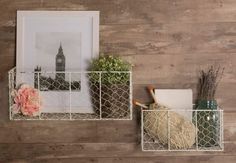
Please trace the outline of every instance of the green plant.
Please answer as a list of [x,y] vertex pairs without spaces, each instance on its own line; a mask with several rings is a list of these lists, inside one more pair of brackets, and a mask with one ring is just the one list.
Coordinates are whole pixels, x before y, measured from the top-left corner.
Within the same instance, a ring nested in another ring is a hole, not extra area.
[[111,55],[107,56],[100,56],[100,57],[93,60],[92,61],[89,70],[92,71],[94,71],[89,74],[90,78],[90,81],[95,82],[99,82],[100,78],[100,72],[101,74],[101,80],[102,84],[123,84],[128,82],[129,80],[130,74],[128,73],[127,72],[131,70],[131,65],[127,62],[118,57],[110,56]]

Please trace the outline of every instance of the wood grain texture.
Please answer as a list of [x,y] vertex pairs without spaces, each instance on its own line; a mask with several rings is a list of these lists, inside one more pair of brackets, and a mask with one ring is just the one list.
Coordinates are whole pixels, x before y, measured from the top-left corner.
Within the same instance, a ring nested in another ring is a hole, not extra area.
[[[215,153],[209,152],[168,152],[142,152],[137,143],[79,143],[59,143],[55,144],[53,143],[41,144],[35,143],[33,148],[31,144],[26,144],[22,143],[20,144],[0,144],[1,154],[2,158],[6,159],[10,157],[14,154],[15,159],[31,158],[42,159],[65,158],[73,158],[96,157],[123,157],[127,158],[132,157],[140,157],[138,158],[144,157],[167,156],[174,156],[178,157],[185,156],[209,156],[209,154],[212,156],[222,156],[235,155],[235,151],[233,149],[235,148],[236,144],[230,144],[226,143],[227,145],[224,152],[213,152]],[[31,152],[26,150],[31,149]],[[21,150],[26,151],[21,153]],[[14,148],[16,149],[13,151],[11,150]],[[16,152],[15,155],[13,152]]]
[[[60,162],[65,163],[69,162],[100,163],[152,163],[161,162],[166,163],[191,162],[216,163],[220,162],[229,163],[236,161],[236,103],[235,99],[236,93],[236,0],[96,0],[10,0],[0,0],[0,6],[0,162],[17,162],[22,163],[27,162]],[[224,122],[225,152],[142,152],[140,145],[140,118],[139,108],[134,108],[134,117],[132,121],[104,121],[100,122],[94,121],[25,121],[18,122],[8,120],[8,104],[7,71],[15,66],[16,10],[97,10],[101,11],[100,20],[100,51],[120,56],[133,64],[133,75],[134,97],[146,103],[151,100],[145,88],[147,84],[152,84],[158,88],[192,88],[195,96],[198,70],[210,64],[219,63],[227,68],[217,93],[217,98],[219,103],[225,111]]]

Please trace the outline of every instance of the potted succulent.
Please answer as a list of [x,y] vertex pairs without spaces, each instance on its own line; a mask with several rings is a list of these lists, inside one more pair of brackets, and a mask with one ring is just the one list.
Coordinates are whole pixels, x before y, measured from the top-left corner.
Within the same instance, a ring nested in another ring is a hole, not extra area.
[[[131,65],[127,62],[118,57],[101,55],[99,58],[92,60],[89,70],[92,72],[89,74],[90,88],[91,96],[95,112],[99,115],[101,114],[102,118],[116,118],[116,119],[125,117],[129,114],[130,110],[130,96],[129,98],[130,90],[130,75],[129,71],[131,70]],[[99,112],[101,108],[101,113]]]
[[[219,113],[216,111],[218,107],[217,102],[215,98],[215,94],[217,89],[217,87],[223,74],[224,68],[212,66],[210,66],[207,70],[203,71],[205,70],[200,71],[200,75],[198,85],[197,103],[196,107],[197,111],[197,117],[198,137],[198,146],[203,147],[208,147],[217,146],[219,141]],[[209,111],[204,111],[204,110],[208,110]]]

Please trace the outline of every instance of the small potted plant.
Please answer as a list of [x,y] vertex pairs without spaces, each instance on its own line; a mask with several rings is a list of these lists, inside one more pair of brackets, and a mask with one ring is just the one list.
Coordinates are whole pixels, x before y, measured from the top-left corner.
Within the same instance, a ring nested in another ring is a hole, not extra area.
[[[219,141],[219,128],[218,130],[219,122],[219,113],[216,111],[218,107],[217,102],[215,98],[215,95],[218,85],[223,74],[224,68],[212,66],[210,66],[207,70],[203,71],[205,70],[200,71],[200,75],[198,84],[197,105],[196,109],[200,111],[197,111],[197,117],[196,116],[194,117],[197,118],[198,135],[198,146],[203,147],[208,147],[217,146]],[[205,110],[210,110],[208,111],[203,111]]]
[[[129,71],[131,70],[131,65],[127,62],[118,57],[101,55],[99,58],[92,60],[90,67],[91,72],[89,75],[92,102],[96,113],[99,115],[101,114],[102,118],[113,118],[117,119],[126,117],[130,112],[130,75]],[[101,113],[99,112],[101,108]]]

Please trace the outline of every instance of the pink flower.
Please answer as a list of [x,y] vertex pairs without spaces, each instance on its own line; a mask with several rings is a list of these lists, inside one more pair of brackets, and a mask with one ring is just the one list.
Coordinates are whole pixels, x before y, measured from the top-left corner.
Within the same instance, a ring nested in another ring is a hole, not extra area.
[[34,88],[24,84],[23,86],[22,84],[18,90],[13,92],[14,102],[13,109],[13,113],[19,113],[19,112],[23,114],[23,115],[34,116],[38,115],[40,110],[41,104],[41,102],[38,90]]

